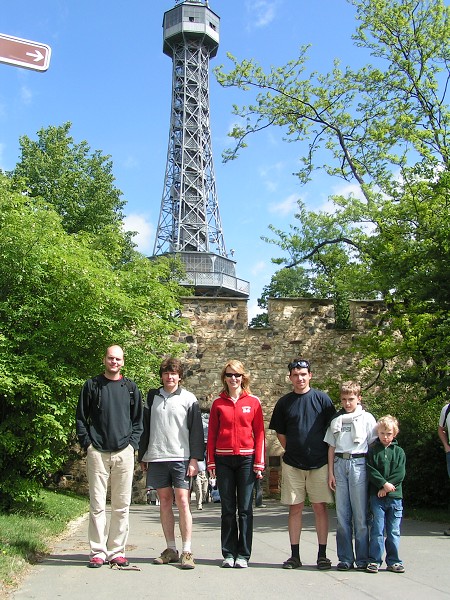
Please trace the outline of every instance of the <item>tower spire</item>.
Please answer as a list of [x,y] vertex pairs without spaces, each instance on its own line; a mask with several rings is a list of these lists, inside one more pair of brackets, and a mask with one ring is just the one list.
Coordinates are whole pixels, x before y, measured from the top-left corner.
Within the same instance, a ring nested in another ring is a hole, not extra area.
[[209,60],[216,55],[219,44],[220,17],[210,9],[206,0],[177,0],[176,6],[163,14],[163,52],[172,59],[172,98],[168,150],[163,192],[153,255],[178,254],[185,265],[187,274],[186,285],[194,286],[197,295],[219,295],[248,296],[249,284],[235,277],[235,262],[228,258],[221,224],[215,179],[211,140],[209,89]]

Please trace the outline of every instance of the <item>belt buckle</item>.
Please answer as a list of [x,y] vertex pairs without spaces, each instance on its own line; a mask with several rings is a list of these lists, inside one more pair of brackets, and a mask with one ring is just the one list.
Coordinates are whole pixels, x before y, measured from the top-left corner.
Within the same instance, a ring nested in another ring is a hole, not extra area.
[[348,460],[352,458],[352,454],[348,452],[344,452],[343,455],[343,459],[347,459]]

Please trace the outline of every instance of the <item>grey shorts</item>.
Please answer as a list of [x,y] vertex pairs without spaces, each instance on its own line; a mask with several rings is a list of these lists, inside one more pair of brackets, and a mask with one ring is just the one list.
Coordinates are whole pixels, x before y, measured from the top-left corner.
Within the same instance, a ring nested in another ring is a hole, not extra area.
[[187,475],[189,460],[182,461],[148,462],[146,486],[156,489],[171,487],[182,489],[190,489],[190,479]]

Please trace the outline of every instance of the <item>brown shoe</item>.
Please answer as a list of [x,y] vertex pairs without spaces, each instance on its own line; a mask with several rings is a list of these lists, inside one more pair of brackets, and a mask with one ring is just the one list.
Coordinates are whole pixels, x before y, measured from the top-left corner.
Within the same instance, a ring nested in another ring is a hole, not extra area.
[[193,569],[195,568],[195,564],[194,559],[192,553],[188,552],[182,552],[180,560],[182,569]]
[[163,551],[161,555],[153,560],[153,564],[157,564],[160,565],[164,564],[175,563],[179,561],[179,555],[178,551],[175,551],[169,548],[168,548]]

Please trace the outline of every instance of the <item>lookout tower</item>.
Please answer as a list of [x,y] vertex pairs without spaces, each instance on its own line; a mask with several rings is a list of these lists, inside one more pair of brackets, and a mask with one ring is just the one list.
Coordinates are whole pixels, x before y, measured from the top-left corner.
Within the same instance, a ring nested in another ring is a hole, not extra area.
[[209,89],[209,61],[218,53],[220,17],[209,8],[207,0],[179,0],[174,8],[164,13],[163,24],[163,52],[172,59],[172,94],[169,139],[163,193],[153,256],[175,254],[180,257],[186,268],[186,279],[182,284],[194,288],[197,296],[228,296],[249,297],[249,283],[237,278],[235,272],[235,262],[227,255],[221,222],[216,188],[211,141]]

